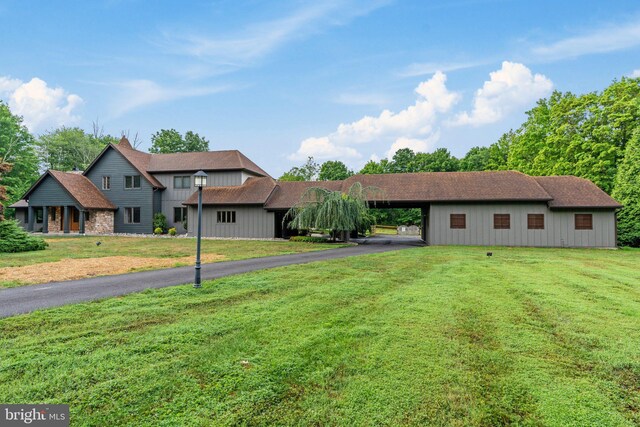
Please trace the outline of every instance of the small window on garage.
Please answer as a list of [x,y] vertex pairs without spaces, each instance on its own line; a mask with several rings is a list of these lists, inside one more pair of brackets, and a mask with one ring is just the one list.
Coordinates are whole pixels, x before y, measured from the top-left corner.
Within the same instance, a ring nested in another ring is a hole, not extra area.
[[217,223],[236,223],[236,211],[218,211],[217,214]]
[[450,228],[453,229],[466,229],[466,214],[450,214]]
[[494,229],[510,229],[510,214],[494,214]]
[[544,229],[544,214],[528,214],[527,219],[528,229]]
[[578,230],[592,230],[593,228],[592,214],[575,214],[575,229]]

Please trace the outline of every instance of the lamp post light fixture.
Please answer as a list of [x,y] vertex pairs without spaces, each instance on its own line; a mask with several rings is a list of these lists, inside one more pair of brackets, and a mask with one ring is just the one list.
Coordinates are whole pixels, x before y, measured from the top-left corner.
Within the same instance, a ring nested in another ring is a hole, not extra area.
[[193,175],[194,179],[194,186],[198,188],[198,213],[197,236],[196,261],[195,264],[195,273],[194,288],[201,288],[201,233],[202,211],[202,189],[207,183],[207,175],[204,171],[200,170]]

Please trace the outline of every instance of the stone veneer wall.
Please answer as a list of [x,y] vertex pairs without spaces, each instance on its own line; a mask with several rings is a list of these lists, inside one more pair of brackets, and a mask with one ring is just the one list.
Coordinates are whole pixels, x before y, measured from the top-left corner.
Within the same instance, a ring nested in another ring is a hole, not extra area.
[[109,210],[89,210],[89,220],[85,222],[85,233],[98,234],[105,234],[114,232],[114,212]]
[[[49,207],[48,210],[49,211],[48,216],[48,230],[50,233],[63,232],[63,226],[61,218],[62,208],[60,207]],[[52,220],[52,215],[55,210],[55,221]]]

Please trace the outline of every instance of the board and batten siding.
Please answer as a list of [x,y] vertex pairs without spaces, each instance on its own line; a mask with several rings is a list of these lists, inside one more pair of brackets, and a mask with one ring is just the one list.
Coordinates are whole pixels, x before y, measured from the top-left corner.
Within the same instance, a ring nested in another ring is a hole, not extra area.
[[[160,211],[166,215],[168,227],[175,227],[180,232],[186,231],[181,222],[174,222],[174,207],[184,207],[182,203],[188,198],[197,190],[193,184],[193,173],[189,172],[176,172],[174,173],[154,173],[153,175],[160,183],[166,187],[162,194],[160,205]],[[222,172],[210,171],[204,171],[208,174],[207,181],[207,187],[214,186],[232,186],[241,185],[242,181],[242,175],[241,171]],[[174,188],[174,176],[190,176],[190,187],[185,189],[179,188]]]
[[[273,238],[275,233],[275,220],[274,213],[266,211],[261,205],[231,205],[227,206],[203,206],[202,219],[202,236],[208,237],[269,238]],[[188,220],[189,234],[195,235],[197,231],[197,206],[189,206],[188,213]],[[236,211],[236,223],[217,223],[217,211]]]
[[[614,210],[550,210],[545,203],[529,203],[515,204],[432,204],[430,210],[429,243],[433,245],[526,246],[549,247],[616,247],[615,214]],[[576,230],[574,220],[575,213],[593,214],[593,230]],[[544,229],[528,230],[527,214],[544,214]],[[493,214],[510,214],[510,230],[494,229]],[[450,214],[466,214],[466,229],[450,229]]]
[[[110,147],[85,176],[118,208],[114,215],[114,232],[119,233],[129,233],[148,234],[153,232],[154,196],[153,186],[120,154]],[[137,224],[125,224],[125,207],[139,207],[141,223]],[[124,177],[128,175],[141,175],[141,189],[124,189]],[[102,176],[111,176],[111,190],[102,190]]]

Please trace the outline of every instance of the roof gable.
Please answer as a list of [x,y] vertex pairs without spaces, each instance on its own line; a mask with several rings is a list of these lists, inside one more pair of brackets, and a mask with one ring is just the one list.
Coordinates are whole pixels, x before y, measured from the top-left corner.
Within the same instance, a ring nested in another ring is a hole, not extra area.
[[69,197],[79,204],[82,208],[91,209],[107,209],[112,210],[116,208],[88,178],[81,174],[64,172],[52,170],[47,170],[25,194],[22,198],[26,199],[49,177],[61,187]]
[[86,176],[89,172],[104,156],[107,151],[112,150],[118,153],[135,169],[154,187],[164,189],[165,187],[152,175],[147,170],[148,165],[152,155],[132,148],[127,139],[123,137],[119,143],[120,144],[108,144],[86,169],[82,174]]

